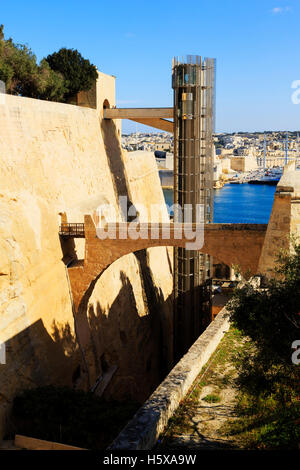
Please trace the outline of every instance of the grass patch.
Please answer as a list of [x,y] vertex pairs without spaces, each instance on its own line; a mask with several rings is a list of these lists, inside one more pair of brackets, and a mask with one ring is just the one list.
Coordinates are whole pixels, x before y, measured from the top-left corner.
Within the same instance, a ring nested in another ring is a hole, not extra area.
[[245,390],[245,386],[240,388],[236,410],[238,418],[232,422],[225,425],[222,429],[226,434],[237,437],[240,442],[246,447],[250,449],[282,449],[290,450],[299,448],[300,438],[300,403],[296,390],[290,390],[289,397],[282,398],[287,392],[288,385],[278,382],[273,384],[276,390],[274,393],[265,391],[257,392]]
[[236,410],[237,419],[229,422],[222,427],[221,431],[237,439],[243,447],[250,449],[271,449],[285,450],[298,449],[300,441],[300,385],[294,366],[282,366],[274,364],[270,367],[251,341],[244,341],[238,354],[232,357],[233,364],[238,372],[237,387],[238,392]]
[[[252,341],[232,326],[223,338],[211,359],[203,368],[186,396],[170,420],[167,429],[161,437],[163,446],[167,446],[176,435],[189,434],[193,436],[199,434],[199,423],[194,419],[199,407],[199,399],[204,386],[212,386],[214,391],[202,399],[208,403],[217,403],[220,399],[218,392],[233,383],[236,390],[237,403],[235,409],[236,418],[228,420],[217,432],[221,435],[226,436],[235,442],[237,448],[252,449],[298,449],[300,441],[300,383],[294,380],[292,375],[287,374],[285,368],[276,367],[266,370],[264,368],[264,362],[258,360],[257,351]],[[205,432],[205,423],[203,423],[200,432]]]
[[216,391],[215,393],[207,395],[207,402],[214,403],[221,401],[217,390],[230,383],[233,374],[233,370],[229,370],[221,378],[218,373],[218,369],[223,370],[226,363],[238,355],[241,348],[241,341],[242,335],[236,328],[230,328],[230,330],[225,334],[209,362],[204,366],[185,397],[174,414],[169,420],[168,426],[161,438],[166,446],[169,440],[172,440],[172,436],[177,435],[190,433],[191,435],[197,432],[197,424],[195,421],[195,415],[199,407],[199,401],[202,390],[205,386],[212,385]]
[[217,403],[221,401],[221,399],[219,395],[211,394],[209,394],[205,396],[202,400],[208,403]]
[[239,419],[228,428],[240,436],[249,448],[270,449],[299,449],[300,435],[300,367],[292,361],[292,345],[297,337],[300,327],[300,239],[293,234],[290,238],[291,247],[287,250],[279,250],[276,256],[275,268],[272,277],[263,277],[261,285],[259,289],[251,282],[246,282],[234,291],[233,295],[226,306],[232,324],[251,339],[252,346],[245,348],[236,360],[239,382],[239,391],[237,411]]

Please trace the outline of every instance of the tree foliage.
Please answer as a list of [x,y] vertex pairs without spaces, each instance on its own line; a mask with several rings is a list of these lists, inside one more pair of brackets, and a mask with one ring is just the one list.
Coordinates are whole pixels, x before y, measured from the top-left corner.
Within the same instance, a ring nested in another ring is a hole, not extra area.
[[228,306],[231,319],[238,329],[251,338],[262,353],[269,358],[271,364],[291,365],[292,344],[295,340],[300,339],[300,244],[295,243],[293,254],[281,253],[278,258],[277,277],[265,282],[264,288],[257,290],[248,282],[241,288],[236,290]]
[[4,81],[6,88],[6,92],[10,94],[42,99],[60,101],[64,98],[64,78],[59,74],[52,71],[47,62],[43,59],[40,64],[37,64],[36,57],[31,50],[25,45],[13,43],[12,38],[4,39],[3,24],[0,28],[0,80]]
[[239,372],[237,382],[239,389],[237,412],[240,417],[234,425],[232,430],[246,439],[251,448],[263,448],[298,449],[300,433],[299,427],[300,365],[293,363],[292,358],[293,351],[292,346],[295,340],[300,340],[300,244],[294,243],[294,253],[290,254],[281,253],[278,258],[277,277],[265,282],[262,289],[255,289],[249,281],[241,288],[236,289],[232,299],[227,306],[232,322],[250,340],[245,342],[243,350],[236,359],[236,366]]
[[65,81],[65,100],[69,99],[80,91],[88,91],[97,77],[97,68],[88,60],[83,58],[81,54],[77,50],[62,48],[59,51],[47,56],[46,60],[51,68],[53,70],[62,74]]

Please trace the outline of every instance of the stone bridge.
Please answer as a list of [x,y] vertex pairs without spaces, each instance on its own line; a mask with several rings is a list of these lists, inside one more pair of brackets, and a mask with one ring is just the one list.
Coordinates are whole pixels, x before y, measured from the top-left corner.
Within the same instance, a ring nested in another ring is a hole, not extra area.
[[[195,234],[197,226],[191,223],[187,229],[186,224],[164,224],[141,224],[140,228],[144,233],[144,238],[133,239],[125,235],[133,223],[123,223],[109,224],[107,228],[116,227],[116,235],[114,239],[110,238],[102,239],[98,238],[95,224],[91,216],[85,215],[83,230],[77,228],[72,231],[62,230],[59,234],[64,237],[85,237],[85,259],[75,262],[68,269],[75,311],[85,307],[97,280],[105,269],[118,259],[127,254],[151,247],[163,246],[186,247],[186,243],[190,243],[197,238]],[[209,254],[227,265],[238,265],[243,274],[256,274],[267,228],[266,224],[204,224],[203,243],[199,251]],[[178,234],[182,228],[182,235],[178,239]],[[152,235],[156,231],[155,239]],[[169,234],[166,232],[169,227]]]

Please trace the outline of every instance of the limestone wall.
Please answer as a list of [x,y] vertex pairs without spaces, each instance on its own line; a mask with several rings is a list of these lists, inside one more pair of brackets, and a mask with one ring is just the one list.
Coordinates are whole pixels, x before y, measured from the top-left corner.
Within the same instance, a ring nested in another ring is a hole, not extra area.
[[193,383],[217,347],[220,341],[230,326],[228,315],[225,307],[222,310],[193,344],[189,350],[175,366],[164,380],[151,396],[138,411],[133,418],[120,433],[108,449],[113,451],[128,450],[152,450],[160,435],[168,425],[168,421],[174,413],[188,392]]
[[241,172],[245,172],[257,169],[257,165],[256,158],[249,156],[244,156],[238,157],[234,156],[230,158],[231,164],[231,169],[235,171]]
[[[103,101],[107,99],[114,106],[114,77],[100,75],[96,109],[36,100],[6,95],[4,104],[0,104],[0,339],[6,346],[6,365],[0,365],[0,439],[7,427],[7,414],[14,394],[21,389],[51,383],[86,387],[86,381],[82,374],[83,364],[79,346],[75,339],[74,324],[67,272],[64,261],[83,257],[84,239],[65,244],[59,239],[58,229],[61,218],[59,214],[65,214],[70,222],[83,222],[83,215],[94,211],[102,202],[109,202],[117,207],[118,194],[128,195],[135,203],[142,199],[147,205],[152,197],[161,202],[163,198],[153,156],[149,156],[144,160],[122,155],[119,139],[120,127],[115,121],[105,122],[101,119]],[[105,396],[123,399],[130,397],[142,401],[150,394],[166,371],[161,371],[159,365],[162,353],[171,361],[171,327],[166,334],[166,329],[171,323],[170,294],[173,286],[168,255],[166,248],[155,248],[137,255],[131,254],[117,261],[99,279],[92,293],[86,311],[87,327],[91,329],[94,361],[90,371],[91,385],[105,372],[116,366],[116,370],[105,392]]]
[[280,250],[288,250],[292,248],[293,238],[298,238],[299,243],[300,231],[300,171],[295,170],[295,162],[291,162],[285,166],[283,175],[278,183],[274,197],[274,201],[270,218],[267,230],[264,244],[260,258],[258,272],[268,277],[273,276],[277,256]]

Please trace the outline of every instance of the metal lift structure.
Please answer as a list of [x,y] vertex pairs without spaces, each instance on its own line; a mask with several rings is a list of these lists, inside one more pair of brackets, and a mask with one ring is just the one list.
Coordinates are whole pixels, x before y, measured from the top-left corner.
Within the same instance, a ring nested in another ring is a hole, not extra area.
[[[188,203],[191,209],[192,219],[185,221],[184,212],[182,222],[196,222],[197,210],[202,210],[202,223],[211,223],[213,219],[213,144],[215,89],[215,76],[216,64],[215,59],[205,58],[198,56],[188,56],[182,60],[173,59],[172,76],[172,85],[174,93],[174,222],[179,222],[180,213],[176,209],[177,203],[182,210]],[[211,319],[211,276],[212,260],[210,256],[195,250],[187,250],[183,248],[174,248],[174,345],[175,359],[179,359],[188,349],[209,323]]]

